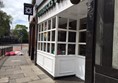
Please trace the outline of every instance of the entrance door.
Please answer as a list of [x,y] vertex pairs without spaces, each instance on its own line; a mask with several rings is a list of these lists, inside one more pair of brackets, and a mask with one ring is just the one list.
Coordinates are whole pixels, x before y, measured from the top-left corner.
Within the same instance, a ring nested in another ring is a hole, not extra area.
[[87,33],[86,56],[86,74],[85,83],[118,83],[118,0],[89,0],[88,5],[88,10],[87,27]]
[[[118,12],[118,0],[97,0],[97,7],[96,28],[96,34],[95,51],[95,83],[118,83],[118,34],[117,36],[118,32],[118,14],[117,16]],[[115,20],[114,18],[115,16]]]

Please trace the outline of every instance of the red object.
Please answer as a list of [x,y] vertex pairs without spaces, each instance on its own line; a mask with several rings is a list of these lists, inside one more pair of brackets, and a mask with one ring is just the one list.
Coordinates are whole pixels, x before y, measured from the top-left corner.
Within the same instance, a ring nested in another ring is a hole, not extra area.
[[8,56],[11,54],[8,52],[6,52],[5,55]]
[[10,54],[10,56],[16,55],[14,54],[16,53],[12,51],[8,53]]

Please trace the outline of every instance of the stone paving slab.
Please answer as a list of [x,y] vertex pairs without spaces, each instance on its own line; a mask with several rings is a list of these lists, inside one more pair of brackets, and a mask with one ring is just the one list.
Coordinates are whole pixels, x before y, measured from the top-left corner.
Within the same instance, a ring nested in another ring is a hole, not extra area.
[[7,77],[2,77],[4,78],[0,78],[0,83],[5,83],[9,82],[9,78]]

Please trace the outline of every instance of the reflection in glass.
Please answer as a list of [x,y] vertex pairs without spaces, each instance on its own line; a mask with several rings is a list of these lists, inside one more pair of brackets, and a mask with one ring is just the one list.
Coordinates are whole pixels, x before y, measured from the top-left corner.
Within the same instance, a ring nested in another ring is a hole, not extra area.
[[84,18],[80,20],[80,30],[85,29],[86,29],[87,25],[87,18]]
[[50,41],[50,32],[48,32],[48,41]]
[[58,41],[65,42],[66,42],[66,31],[58,31]]
[[78,49],[79,51],[78,50],[79,53],[77,54],[84,56],[85,56],[86,52],[86,45],[79,45]]
[[77,26],[77,21],[72,19],[69,19],[69,29],[72,30],[76,30]]
[[67,29],[67,18],[59,17],[59,26],[58,27],[63,29]]
[[76,42],[76,32],[69,32],[68,42]]
[[47,52],[50,52],[50,43],[47,43]]
[[47,30],[47,22],[44,22],[45,27],[44,25],[44,31]]
[[55,41],[55,31],[52,31],[52,41]]
[[52,43],[51,46],[51,53],[54,54],[55,52],[55,44]]
[[43,33],[41,33],[41,41],[43,41]]
[[82,32],[80,32],[79,35],[79,42],[86,42],[86,31]]
[[58,44],[57,47],[57,55],[65,55],[66,53],[66,44]]
[[42,50],[46,51],[46,43],[44,43],[44,49]]
[[48,20],[48,30],[52,29],[51,28],[51,20]]
[[41,43],[41,49],[43,52],[43,43]]
[[75,44],[68,44],[68,55],[73,54],[75,54]]
[[48,33],[46,32],[44,32],[44,41],[46,41],[48,36]]
[[52,29],[56,27],[56,17],[52,19]]
[[40,33],[39,35],[38,38],[39,36],[38,40],[40,41]]

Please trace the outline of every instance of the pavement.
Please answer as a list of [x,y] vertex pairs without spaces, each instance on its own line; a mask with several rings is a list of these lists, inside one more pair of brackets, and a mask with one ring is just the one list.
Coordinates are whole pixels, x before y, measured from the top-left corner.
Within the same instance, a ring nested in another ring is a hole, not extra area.
[[[25,44],[23,47],[22,52],[24,52],[24,55],[22,56],[17,55],[15,56],[9,56],[5,57],[1,60],[0,61],[1,65],[0,63],[0,83],[84,83],[83,81],[76,77],[67,77],[61,78],[54,80],[51,78],[39,68],[35,65],[34,64],[30,59],[27,53],[27,48],[29,47]],[[16,45],[18,46],[14,46],[14,50],[20,50],[20,45]]]

